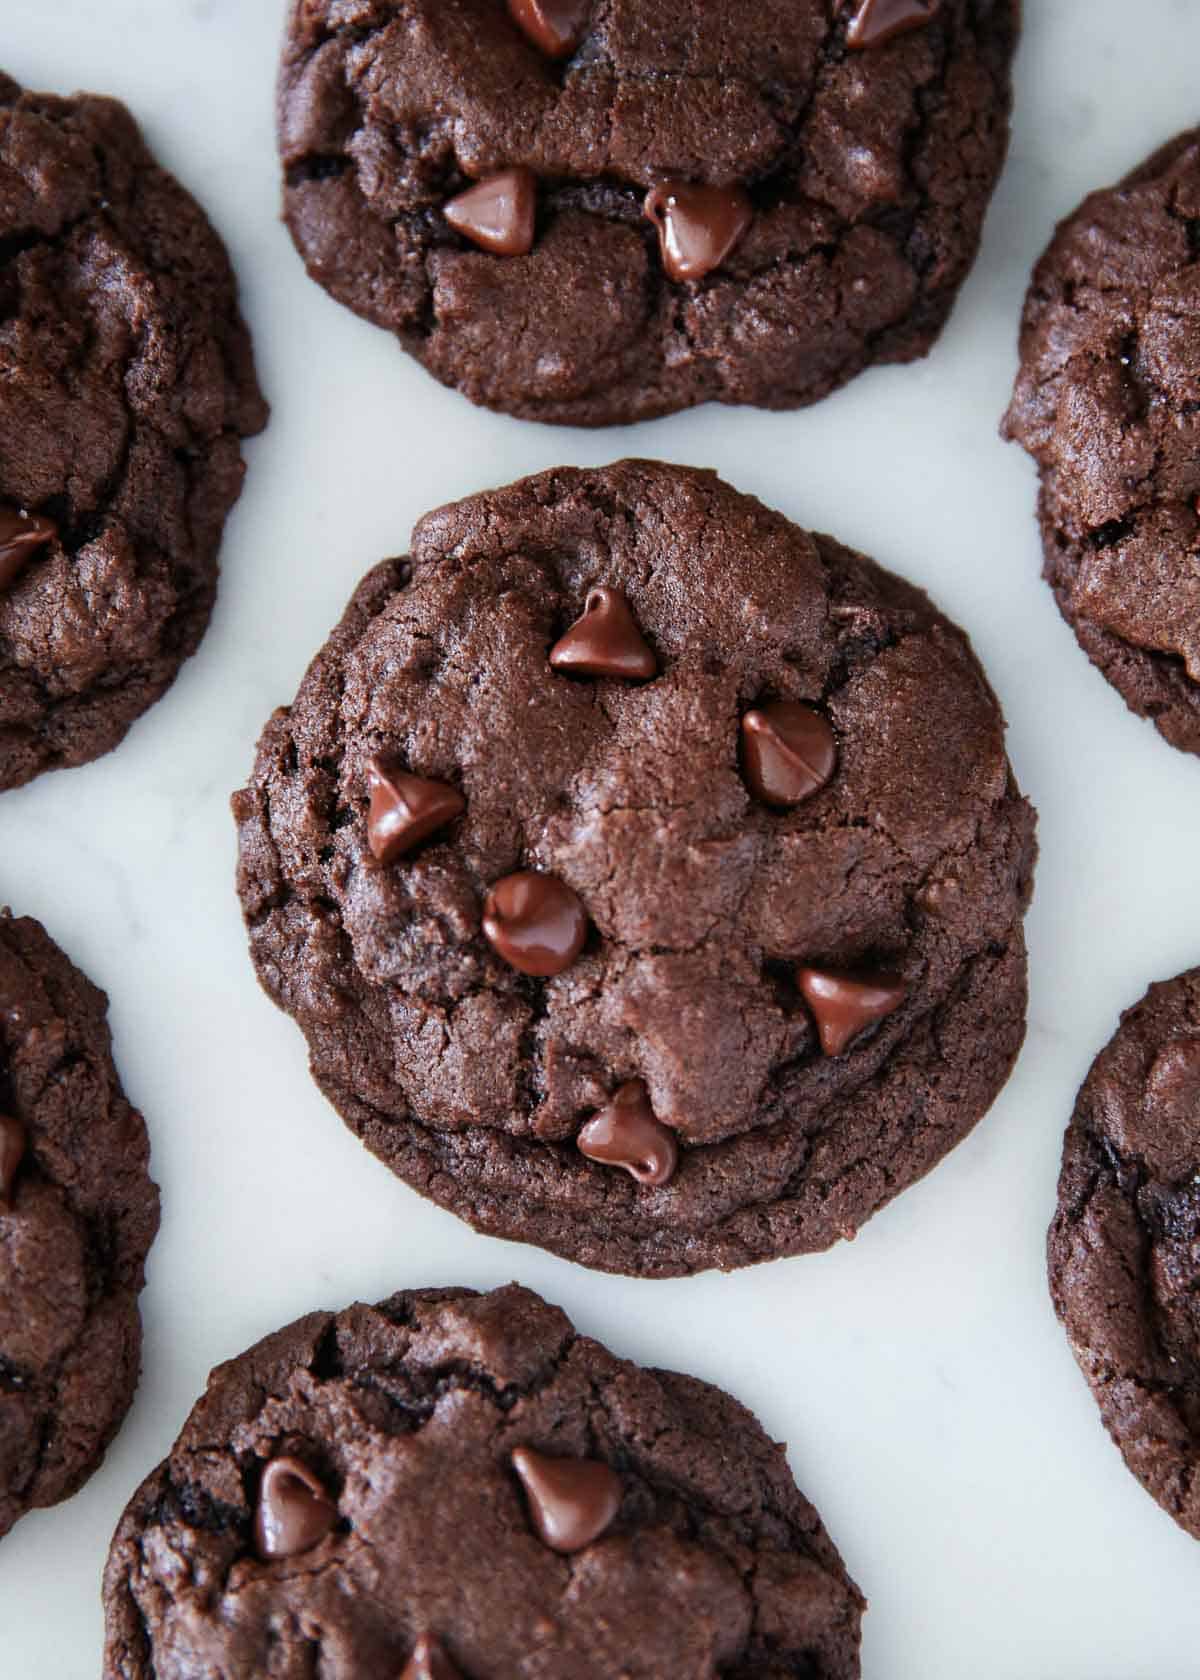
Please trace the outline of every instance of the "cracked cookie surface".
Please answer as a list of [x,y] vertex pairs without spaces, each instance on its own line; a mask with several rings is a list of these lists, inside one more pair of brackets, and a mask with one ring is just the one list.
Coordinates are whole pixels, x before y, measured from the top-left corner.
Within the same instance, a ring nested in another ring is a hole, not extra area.
[[[857,10],[818,0],[764,0],[748,29],[735,8],[708,0],[596,0],[566,63],[546,56],[498,0],[294,0],[280,79],[279,126],[287,222],[311,275],[339,301],[389,331],[436,376],[476,402],[527,418],[585,426],[640,420],[709,400],[787,409],[819,399],[871,364],[909,361],[929,351],[976,254],[983,217],[1007,147],[1011,64],[1020,22],[1017,0],[946,0],[923,26],[857,52],[846,41]],[[730,252],[694,281],[669,278],[643,201],[665,181],[747,195],[753,220]],[[443,209],[472,185],[528,170],[538,186],[532,248],[507,256],[481,250],[449,225]]]
[[1200,311],[1200,129],[1178,136],[1117,186],[1091,195],[1061,227],[1034,272],[1021,330],[1021,367],[1003,431],[1032,454],[1040,469],[1039,513],[1046,579],[1081,648],[1138,715],[1149,718],[1173,746],[1200,754],[1200,351],[1194,324]]
[[0,1535],[28,1510],[55,1504],[76,1490],[98,1465],[131,1402],[139,1371],[141,1331],[138,1303],[146,1256],[158,1225],[158,1192],[148,1175],[148,1143],[143,1119],[126,1101],[112,1060],[106,998],[68,960],[36,921],[0,912]]
[[1048,1238],[1049,1278],[1054,1305],[1106,1425],[1130,1469],[1157,1502],[1191,1534],[1200,1540],[1200,1317],[1197,1312],[1200,1241],[1200,968],[1151,987],[1142,1001],[1123,1015],[1118,1032],[1096,1059],[1082,1088],[1065,1140],[1057,1210]]
[[[1033,867],[1033,815],[1011,778],[1000,710],[964,637],[915,589],[826,537],[810,535],[704,472],[641,461],[591,471],[557,470],[431,513],[415,529],[412,558],[370,572],[289,707],[264,730],[251,785],[233,799],[240,832],[239,888],[259,980],[306,1033],[315,1077],[355,1133],[405,1180],[485,1231],[533,1242],[600,1268],[664,1276],[828,1247],[928,1169],[981,1117],[1004,1082],[1023,1037],[1026,959],[1021,925]],[[834,743],[837,765],[788,810],[765,804],[748,786],[739,745],[747,712],[779,702],[799,704]],[[581,946],[547,976],[514,969],[486,911],[498,882],[549,875],[585,913]],[[438,830],[387,865],[371,854],[373,767],[381,757],[456,793]],[[576,675],[550,663],[612,599],[623,599],[658,674],[637,678]],[[808,1001],[814,974],[888,976],[851,996],[852,1031],[826,1021],[827,1055]],[[591,1121],[617,1098],[616,1130],[646,1144],[637,1157],[588,1159]]]
[[[143,1483],[118,1527],[106,1575],[106,1680],[188,1680],[195,1675],[317,1675],[333,1680],[399,1680],[420,1639],[432,1640],[461,1680],[613,1680],[688,1676],[690,1680],[852,1680],[859,1675],[859,1626],[864,1604],[813,1508],[797,1490],[780,1448],[730,1396],[691,1377],[639,1368],[577,1333],[559,1310],[514,1284],[485,1296],[462,1290],[412,1291],[338,1314],[314,1313],[216,1370],[169,1458]],[[545,1541],[512,1460],[531,1448],[564,1469],[584,1461],[616,1488],[601,1533],[563,1556]],[[253,1539],[267,1465],[285,1455],[337,1507],[320,1536],[286,1559],[262,1560]]]
[[262,429],[266,416],[226,254],[199,206],[150,156],[130,114],[118,102],[89,95],[66,99],[26,92],[0,74],[0,789],[21,785],[43,770],[81,764],[109,751],[165,689],[201,639],[214,603],[220,531],[242,483],[241,438]]

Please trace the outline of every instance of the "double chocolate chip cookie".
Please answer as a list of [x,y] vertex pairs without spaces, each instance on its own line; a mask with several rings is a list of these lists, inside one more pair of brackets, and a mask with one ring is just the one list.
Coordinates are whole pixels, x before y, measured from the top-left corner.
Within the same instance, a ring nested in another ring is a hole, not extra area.
[[1030,888],[1034,822],[1005,758],[1003,717],[965,638],[918,591],[827,537],[810,535],[704,472],[629,461],[597,471],[557,470],[435,512],[416,527],[411,560],[385,562],[367,576],[289,709],[277,713],[262,736],[252,784],[233,801],[240,828],[239,886],[259,979],[307,1035],[315,1077],[350,1126],[398,1175],[487,1232],[531,1241],[599,1268],[666,1276],[828,1247],[921,1175],[977,1122],[1004,1083],[1024,1033],[1026,959],[1021,924]]
[[0,912],[0,1536],[27,1510],[54,1504],[75,1491],[96,1468],[130,1404],[139,1373],[141,1334],[138,1300],[146,1257],[158,1224],[158,1192],[148,1176],[148,1145],[144,1122],[125,1100],[112,1059],[105,997],[74,967],[37,922]]
[[1021,368],[1004,430],[1035,458],[1041,471],[1040,517],[1046,578],[1081,647],[1137,714],[1151,719],[1171,745],[1200,754],[1200,342],[1194,326],[1200,309],[1200,129],[1174,139],[1116,187],[1092,195],[1061,225],[1034,273],[1021,332]]
[[0,790],[24,783],[43,770],[84,763],[110,750],[167,687],[200,640],[214,603],[220,531],[242,483],[241,438],[262,429],[266,417],[225,251],[198,205],[153,161],[128,111],[110,99],[31,94],[0,74]]
[[591,425],[640,420],[710,400],[787,409],[819,399],[872,363],[908,361],[929,351],[976,254],[982,220],[1005,153],[1019,0],[762,0],[749,15],[721,0],[350,0],[293,0],[280,84],[279,123],[287,222],[311,275],[342,303],[389,331],[438,378],[478,403],[535,420]]
[[1180,1525],[1200,1540],[1200,1123],[1200,968],[1150,988],[1144,999],[1124,1015],[1116,1035],[1096,1059],[1081,1090],[1066,1136],[1057,1210],[1049,1235],[1049,1275],[1054,1304],[1110,1434],[1141,1484]]
[[780,1448],[730,1396],[691,1377],[640,1369],[576,1333],[562,1312],[515,1285],[481,1297],[464,1290],[413,1291],[337,1314],[313,1313],[217,1370],[169,1457],[136,1493],[116,1533],[105,1579],[107,1634],[104,1680],[192,1680],[196,1675],[327,1676],[332,1680],[587,1680],[712,1680],[857,1679],[862,1600],[813,1508],[797,1490]]

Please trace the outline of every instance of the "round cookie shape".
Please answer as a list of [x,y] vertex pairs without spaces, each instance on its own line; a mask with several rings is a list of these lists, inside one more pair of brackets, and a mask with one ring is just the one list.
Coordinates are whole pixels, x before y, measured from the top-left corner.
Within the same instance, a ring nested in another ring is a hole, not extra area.
[[[216,1370],[171,1453],[135,1494],[116,1532],[105,1577],[106,1645],[103,1680],[189,1680],[197,1674],[336,1674],[339,1680],[515,1680],[535,1663],[540,1680],[657,1680],[663,1676],[810,1676],[812,1680],[858,1680],[862,1599],[813,1508],[796,1488],[784,1453],[735,1399],[695,1378],[633,1366],[577,1332],[563,1313],[515,1284],[484,1295],[458,1289],[403,1292],[378,1305],[309,1315]],[[305,1490],[317,1509],[336,1507],[336,1518],[301,1524],[283,1513],[302,1549],[265,1558],[256,1545],[265,1487],[272,1507],[281,1484]]]
[[0,786],[20,786],[44,770],[82,764],[110,750],[168,686],[200,640],[213,609],[221,528],[243,482],[240,439],[260,430],[266,419],[226,252],[197,203],[152,159],[130,114],[114,100],[85,95],[67,99],[26,92],[0,73]]
[[340,302],[388,331],[436,377],[481,405],[540,421],[590,426],[641,420],[711,400],[786,410],[818,400],[872,364],[912,361],[932,348],[977,251],[982,221],[1007,148],[1011,66],[1020,24],[1019,0],[763,0],[750,27],[721,0],[512,0],[293,0],[279,84],[278,122],[286,221],[310,275]]
[[53,1505],[75,1492],[97,1467],[131,1403],[140,1368],[141,1326],[138,1304],[146,1257],[158,1226],[158,1192],[148,1175],[148,1141],[142,1117],[127,1103],[112,1060],[106,997],[75,968],[36,921],[0,913],[0,1536],[29,1510]]
[[[418,524],[411,557],[370,572],[291,705],[267,724],[251,784],[233,800],[240,831],[239,889],[260,981],[306,1033],[315,1078],[356,1134],[404,1179],[487,1232],[530,1241],[600,1268],[666,1276],[828,1247],[928,1169],[980,1118],[1004,1082],[1023,1036],[1026,962],[1021,926],[1033,864],[1033,814],[1016,789],[1005,754],[1003,717],[965,639],[919,592],[825,536],[812,536],[706,473],[647,462],[554,471],[437,511]],[[778,702],[795,702],[825,719],[837,750],[785,809],[763,801],[746,778],[741,719]],[[463,812],[388,869],[369,847],[370,765],[380,756],[462,795]],[[549,656],[597,588],[618,590],[657,661],[653,678],[583,677],[555,669]],[[488,902],[515,879],[577,906],[542,973],[513,966],[507,935],[537,933],[529,915],[494,932]]]
[[1200,968],[1152,986],[1137,1005],[1125,1012],[1113,1038],[1094,1062],[1080,1091],[1065,1138],[1057,1208],[1048,1237],[1049,1280],[1054,1306],[1104,1421],[1126,1464],[1154,1499],[1188,1532],[1200,1540],[1200,1318],[1197,1314],[1200,1241]]
[[1115,187],[1092,194],[1061,226],[1035,269],[1021,324],[1021,366],[1002,430],[1031,454],[1040,471],[1039,513],[1046,579],[1081,648],[1138,715],[1151,719],[1168,742],[1184,751],[1200,753],[1200,467],[1195,437],[1200,416],[1200,349],[1191,326],[1200,304],[1200,136],[1199,129],[1180,135]]

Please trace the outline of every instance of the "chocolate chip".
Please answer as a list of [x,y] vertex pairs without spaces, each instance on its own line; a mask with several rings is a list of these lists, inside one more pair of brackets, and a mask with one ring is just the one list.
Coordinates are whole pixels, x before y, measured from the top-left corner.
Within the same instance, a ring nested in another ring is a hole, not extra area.
[[1193,1122],[1200,1122],[1200,1035],[1171,1041],[1157,1056],[1149,1074],[1147,1086],[1151,1101],[1171,1115],[1185,1116]]
[[674,1174],[678,1158],[678,1148],[674,1134],[654,1117],[645,1083],[636,1079],[621,1086],[607,1105],[596,1113],[582,1128],[576,1140],[581,1153],[591,1160],[624,1168],[641,1184],[655,1186],[666,1184]]
[[419,777],[391,767],[381,758],[375,757],[368,761],[366,769],[370,800],[367,824],[368,842],[372,854],[381,864],[389,865],[424,839],[462,813],[466,807],[465,799],[453,786],[440,781]]
[[565,883],[553,875],[522,871],[498,881],[486,898],[482,923],[484,934],[500,957],[520,972],[539,977],[551,977],[563,972],[577,959],[587,934],[587,916],[579,896]]
[[598,585],[588,592],[583,613],[549,652],[549,663],[554,669],[580,675],[640,680],[656,676],[658,668],[656,658],[639,629],[623,591]]
[[254,1523],[255,1544],[262,1559],[287,1558],[309,1551],[329,1533],[338,1517],[336,1507],[315,1474],[301,1460],[285,1456],[271,1461],[263,1471]]
[[54,522],[41,516],[22,514],[17,508],[0,503],[0,591],[6,590],[18,579],[36,552],[54,539],[57,534],[57,527]]
[[443,207],[443,216],[455,230],[484,250],[504,256],[525,255],[533,248],[536,204],[536,181],[532,172],[524,168],[514,168],[489,177],[450,200]]
[[0,1113],[0,1206],[11,1206],[16,1176],[27,1149],[27,1135],[21,1123],[13,1117]]
[[508,0],[508,9],[514,21],[539,51],[552,58],[562,58],[570,55],[580,43],[587,26],[592,0]]
[[409,1661],[402,1673],[401,1680],[462,1680],[459,1670],[451,1663],[439,1641],[433,1636],[427,1633],[421,1635],[417,1641]]
[[905,1000],[908,988],[902,978],[886,973],[871,975],[840,973],[800,967],[796,977],[798,987],[815,1017],[822,1050],[826,1056],[838,1056],[868,1027],[892,1014]]
[[826,719],[807,706],[787,701],[775,701],[745,713],[741,723],[742,774],[754,794],[766,804],[785,808],[795,806],[819,791],[833,777],[837,756],[834,734]]
[[740,188],[722,188],[669,180],[651,189],[644,202],[644,213],[658,228],[663,267],[671,278],[678,281],[699,280],[722,264],[747,231],[754,216],[750,200]]
[[901,34],[928,24],[940,10],[940,0],[847,0],[850,5],[857,5],[857,9],[847,28],[846,43],[853,49],[868,49],[882,44]]
[[598,1460],[550,1457],[525,1446],[513,1451],[510,1463],[524,1486],[532,1525],[542,1541],[551,1549],[566,1555],[583,1549],[608,1529],[620,1506],[622,1494],[620,1478],[608,1465]]

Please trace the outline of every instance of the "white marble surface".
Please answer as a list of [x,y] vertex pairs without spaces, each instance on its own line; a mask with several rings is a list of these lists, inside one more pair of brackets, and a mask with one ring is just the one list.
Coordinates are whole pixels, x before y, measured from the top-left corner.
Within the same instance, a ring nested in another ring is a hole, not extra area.
[[[872,1603],[863,1641],[867,1680],[1186,1680],[1200,1671],[1200,1552],[1139,1489],[1108,1442],[1051,1313],[1042,1267],[1062,1129],[1089,1060],[1146,983],[1200,960],[1195,864],[1200,768],[1135,720],[1080,655],[1039,579],[1030,465],[995,433],[1013,373],[1016,319],[1029,268],[1059,215],[1196,117],[1200,11],[1192,0],[1029,0],[1011,160],[990,217],[983,257],[941,345],[924,365],[872,374],[818,408],[792,416],[712,411],[598,436],[533,427],[471,409],[309,284],[278,220],[271,91],[282,0],[1,0],[0,64],[33,88],[107,90],[130,102],[160,156],[204,202],[231,245],[275,418],[250,450],[246,494],[227,531],[222,602],[204,646],[175,688],[112,757],[0,799],[0,896],[39,918],[110,995],[119,1061],[130,1097],[146,1110],[165,1213],[145,1297],[145,1373],[135,1408],[100,1474],[70,1504],[25,1519],[0,1547],[0,1675],[5,1680],[97,1680],[101,1635],[97,1585],[109,1535],[127,1496],[168,1447],[212,1364],[305,1310],[424,1283],[527,1281],[622,1353],[704,1375],[734,1390],[781,1440]],[[1028,1046],[1010,1086],[976,1134],[930,1177],[833,1254],[664,1285],[596,1276],[544,1254],[483,1239],[401,1186],[351,1139],[308,1081],[300,1036],[255,988],[232,889],[233,831],[226,807],[270,708],[287,699],[368,562],[404,547],[413,519],[436,503],[560,461],[596,464],[629,451],[711,466],[804,523],[829,529],[925,586],[970,631],[1010,716],[1012,760],[1041,814],[1042,858],[1030,928],[1033,997]]]

